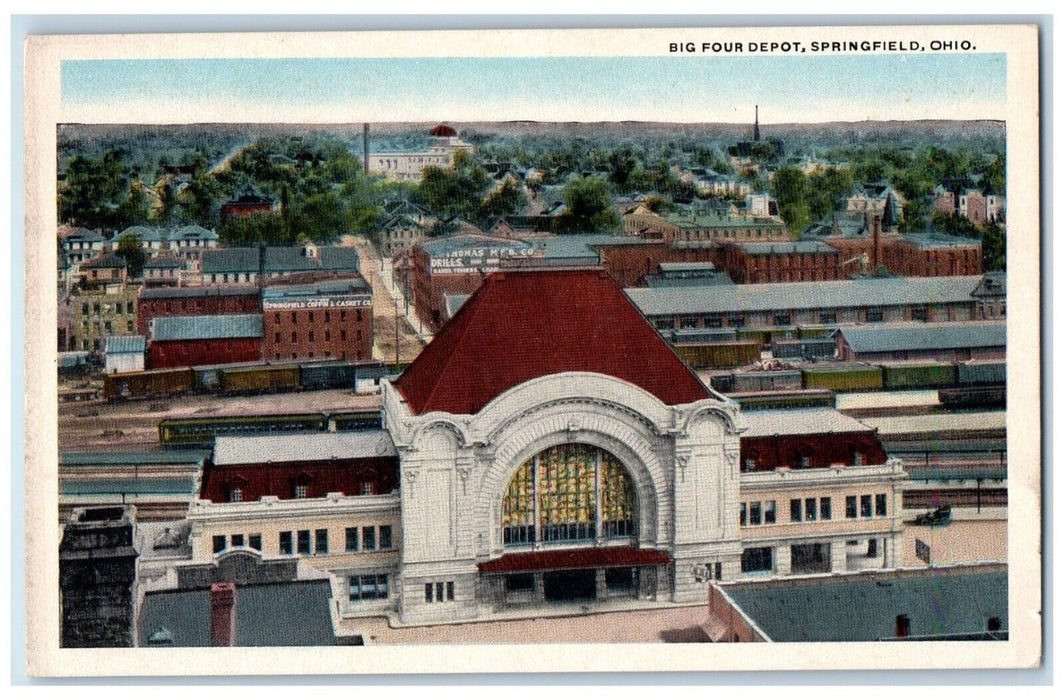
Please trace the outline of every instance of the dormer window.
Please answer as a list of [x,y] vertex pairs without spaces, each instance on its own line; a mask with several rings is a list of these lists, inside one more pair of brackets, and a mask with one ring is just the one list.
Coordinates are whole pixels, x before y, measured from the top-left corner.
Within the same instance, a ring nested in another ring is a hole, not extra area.
[[241,488],[237,487],[235,488],[231,488],[229,494],[229,498],[230,502],[235,503],[243,501],[243,492]]
[[293,498],[300,499],[307,498],[308,488],[306,484],[295,484],[293,492]]

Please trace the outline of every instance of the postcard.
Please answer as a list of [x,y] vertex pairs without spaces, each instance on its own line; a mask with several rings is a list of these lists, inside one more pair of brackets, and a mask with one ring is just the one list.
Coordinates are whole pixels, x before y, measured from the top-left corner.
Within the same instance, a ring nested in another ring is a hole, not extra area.
[[1041,660],[1040,212],[1038,27],[981,25],[32,36],[26,41],[26,426],[27,674],[41,676],[515,672],[1034,668]]

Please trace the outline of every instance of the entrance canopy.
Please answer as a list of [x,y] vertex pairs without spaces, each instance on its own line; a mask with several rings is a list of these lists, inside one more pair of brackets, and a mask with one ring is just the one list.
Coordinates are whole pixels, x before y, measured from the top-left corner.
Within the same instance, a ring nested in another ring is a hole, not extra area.
[[497,559],[478,564],[478,569],[481,573],[500,574],[534,571],[635,566],[662,565],[671,563],[671,557],[666,553],[661,551],[628,547],[595,547],[591,548],[554,550],[508,554]]

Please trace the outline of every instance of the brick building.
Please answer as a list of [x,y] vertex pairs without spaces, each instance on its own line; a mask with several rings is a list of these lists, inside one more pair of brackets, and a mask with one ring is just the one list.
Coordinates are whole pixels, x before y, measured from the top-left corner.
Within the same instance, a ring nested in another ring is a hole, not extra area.
[[892,274],[909,277],[929,277],[977,275],[982,273],[982,244],[980,240],[932,233],[907,234],[897,239],[885,241],[880,249],[880,263]]
[[183,316],[166,316],[153,319],[149,329],[148,366],[152,369],[259,361],[261,357],[263,326],[263,320],[260,314],[245,315]]
[[373,322],[372,291],[366,281],[360,278],[327,281],[308,284],[267,287],[262,294],[263,322],[263,358],[267,360],[330,358],[340,360],[363,360],[372,358],[373,338]]
[[192,565],[216,562],[238,553],[250,552],[269,560],[290,560],[330,575],[342,596],[334,599],[343,617],[378,613],[396,608],[401,526],[398,515],[398,462],[396,448],[387,432],[378,430],[344,433],[257,437],[218,437],[214,461],[206,466],[199,499],[190,506]]
[[258,214],[267,214],[273,211],[274,204],[272,200],[252,194],[245,194],[235,200],[229,200],[221,205],[221,221],[223,225],[232,218],[252,216]]
[[781,243],[727,243],[722,246],[720,256],[721,265],[737,284],[752,283],[815,281],[843,279],[844,275],[839,263],[840,255],[836,249],[824,243],[813,241],[796,241]]
[[79,282],[82,287],[89,288],[97,288],[106,285],[123,284],[128,280],[127,265],[124,259],[109,251],[105,251],[99,255],[81,264]]
[[137,334],[147,336],[152,319],[167,316],[197,316],[253,314],[261,312],[261,293],[258,287],[248,286],[206,286],[198,287],[143,289],[137,298]]

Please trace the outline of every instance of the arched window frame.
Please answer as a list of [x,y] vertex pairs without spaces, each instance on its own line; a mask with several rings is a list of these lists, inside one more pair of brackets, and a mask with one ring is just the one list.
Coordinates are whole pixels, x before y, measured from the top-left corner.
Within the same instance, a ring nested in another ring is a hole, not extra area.
[[[545,449],[529,458],[516,470],[509,481],[500,506],[502,527],[501,535],[504,546],[516,546],[538,544],[562,544],[572,542],[631,538],[636,535],[637,497],[632,478],[623,464],[616,456],[596,446],[584,443],[566,443]],[[577,466],[577,472],[559,462],[552,471],[543,461],[552,451],[566,448],[586,449],[593,458],[593,464]],[[581,467],[592,467],[593,489],[580,488],[579,483],[588,477],[579,473]],[[581,512],[593,511],[592,517],[563,519],[554,514],[567,512],[571,515]]]

